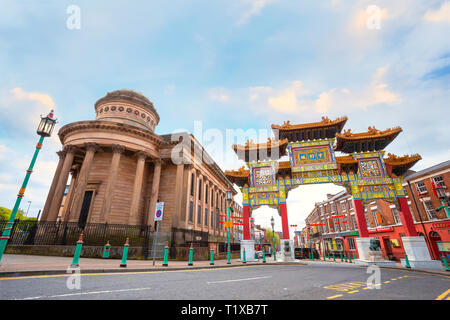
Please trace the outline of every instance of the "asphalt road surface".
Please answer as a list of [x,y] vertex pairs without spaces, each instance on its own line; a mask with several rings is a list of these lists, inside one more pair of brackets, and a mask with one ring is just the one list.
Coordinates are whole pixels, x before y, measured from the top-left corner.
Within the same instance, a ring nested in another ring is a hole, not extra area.
[[[98,274],[82,274],[77,278],[67,275],[18,277],[0,279],[0,299],[23,300],[92,300],[96,299],[103,300],[125,299],[138,300],[144,299],[181,300],[301,300],[309,299],[334,300],[362,299],[367,300],[450,300],[450,276],[440,276],[404,270],[379,269],[380,281],[375,280],[378,271],[357,266],[295,265],[269,265],[265,266],[242,266],[238,267],[196,270]],[[367,280],[375,286],[367,287]]]

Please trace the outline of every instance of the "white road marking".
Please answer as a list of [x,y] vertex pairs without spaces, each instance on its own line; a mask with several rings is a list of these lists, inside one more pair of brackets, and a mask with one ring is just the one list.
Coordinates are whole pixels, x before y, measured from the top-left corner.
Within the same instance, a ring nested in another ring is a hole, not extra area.
[[227,280],[219,281],[207,282],[207,284],[220,283],[233,282],[244,281],[255,280],[262,279],[271,278],[271,276],[267,276],[265,277],[259,277],[251,278],[239,279]]
[[98,294],[103,294],[120,292],[135,291],[137,291],[148,290],[152,288],[136,288],[132,289],[127,289],[113,290],[97,291],[81,292],[64,294],[48,296],[44,296],[32,297],[23,298],[23,300],[29,300],[47,298],[52,298],[65,297],[81,295]]

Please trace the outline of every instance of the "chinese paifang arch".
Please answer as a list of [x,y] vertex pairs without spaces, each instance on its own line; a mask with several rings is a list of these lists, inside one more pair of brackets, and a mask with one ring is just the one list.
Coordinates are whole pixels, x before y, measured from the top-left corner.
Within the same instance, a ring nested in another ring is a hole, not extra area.
[[[345,187],[352,196],[360,237],[369,237],[364,212],[364,204],[375,199],[383,199],[396,204],[400,210],[400,214],[407,236],[417,236],[403,186],[403,174],[422,158],[419,154],[407,155],[401,157],[388,153],[386,158],[384,148],[393,141],[402,130],[399,126],[382,131],[369,126],[367,132],[352,133],[350,129],[342,131],[347,120],[347,116],[331,120],[324,116],[320,122],[293,125],[288,121],[280,125],[271,125],[276,138],[263,143],[255,143],[251,140],[242,145],[233,145],[233,149],[236,153],[239,159],[246,162],[246,166],[236,170],[224,171],[227,178],[240,187],[243,197],[243,240],[250,240],[249,218],[252,210],[266,205],[277,209],[281,217],[283,239],[289,239],[289,227],[286,202],[289,191],[301,185],[327,183],[332,183]],[[287,153],[289,161],[278,160]],[[347,155],[335,156],[336,150]]]

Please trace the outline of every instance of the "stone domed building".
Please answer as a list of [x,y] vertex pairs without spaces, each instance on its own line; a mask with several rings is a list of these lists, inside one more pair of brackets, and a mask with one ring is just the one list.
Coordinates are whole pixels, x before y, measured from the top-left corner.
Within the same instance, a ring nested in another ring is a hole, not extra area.
[[[234,190],[231,183],[214,161],[194,162],[194,150],[200,150],[205,154],[203,148],[192,135],[186,133],[173,135],[159,135],[154,132],[160,118],[152,102],[140,93],[130,90],[118,90],[109,93],[95,103],[96,119],[66,124],[57,132],[63,146],[62,151],[58,152],[60,158],[43,211],[41,221],[56,221],[77,223],[81,227],[93,223],[150,226],[154,226],[154,215],[156,202],[164,202],[164,219],[160,225],[160,231],[169,232],[174,229],[201,231],[217,241],[226,235],[225,228],[219,222],[219,215],[226,212],[225,192],[229,188]],[[65,191],[69,176],[71,175],[69,189],[65,196]],[[173,161],[173,154],[183,161]]]

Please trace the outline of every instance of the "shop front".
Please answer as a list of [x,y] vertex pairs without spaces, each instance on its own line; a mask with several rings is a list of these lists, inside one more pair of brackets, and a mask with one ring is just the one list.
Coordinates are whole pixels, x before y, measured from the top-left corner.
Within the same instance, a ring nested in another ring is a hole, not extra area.
[[345,252],[349,253],[353,256],[354,255],[357,259],[358,257],[358,251],[356,245],[356,238],[358,238],[360,232],[356,231],[349,231],[347,232],[342,232],[341,235],[343,237],[343,241],[344,247]]
[[330,254],[331,255],[333,254],[338,255],[342,253],[343,255],[344,251],[344,241],[343,237],[339,234],[335,234],[333,235],[327,235],[327,238],[324,238],[324,244],[326,252],[326,254]]

